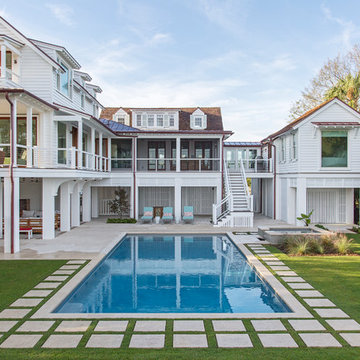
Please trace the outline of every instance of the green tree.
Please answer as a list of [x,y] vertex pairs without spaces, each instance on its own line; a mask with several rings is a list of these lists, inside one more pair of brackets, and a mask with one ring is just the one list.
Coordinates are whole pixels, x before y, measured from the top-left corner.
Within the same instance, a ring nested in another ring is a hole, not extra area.
[[111,212],[116,214],[121,218],[128,215],[130,207],[129,204],[129,199],[128,194],[124,188],[118,188],[115,192],[115,199],[110,201],[109,207]]

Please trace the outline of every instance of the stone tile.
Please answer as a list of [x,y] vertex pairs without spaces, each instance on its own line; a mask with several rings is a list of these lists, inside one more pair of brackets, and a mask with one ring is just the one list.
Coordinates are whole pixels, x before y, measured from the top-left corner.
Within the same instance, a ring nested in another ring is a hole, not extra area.
[[129,348],[163,348],[165,343],[165,335],[163,334],[152,334],[148,335],[142,334],[133,334],[130,341]]
[[256,254],[261,255],[267,254],[271,254],[271,252],[267,250],[260,250],[252,249]]
[[150,321],[136,321],[134,331],[139,332],[163,332],[165,331],[166,321],[164,320],[154,321],[148,320]]
[[327,299],[303,299],[309,306],[316,307],[335,307],[336,305],[329,300]]
[[277,259],[275,256],[271,255],[257,255],[263,260],[273,260]]
[[360,333],[340,333],[340,337],[341,335],[344,339],[344,340],[348,342],[350,346],[357,347],[359,347],[360,345]]
[[64,265],[60,267],[59,270],[76,270],[82,266],[80,265]]
[[216,336],[218,347],[223,348],[236,348],[253,347],[252,343],[248,334],[216,334]]
[[305,282],[305,280],[303,278],[299,277],[281,277],[282,280],[286,282]]
[[66,263],[70,265],[78,264],[82,264],[86,263],[86,260],[70,260]]
[[174,334],[173,337],[173,347],[176,348],[206,348],[208,347],[207,338],[205,334]]
[[212,322],[214,330],[215,331],[222,331],[226,332],[233,331],[246,331],[245,327],[242,321],[240,320],[213,320]]
[[275,266],[273,265],[277,266],[286,265],[281,261],[274,261],[275,259],[274,260],[266,261],[265,262],[266,264],[270,266]]
[[19,332],[45,332],[49,330],[53,325],[56,321],[48,321],[37,320],[33,321],[27,321],[22,324],[16,331]]
[[128,324],[128,321],[122,321],[102,320],[104,321],[99,321],[94,330],[96,332],[125,332]]
[[257,331],[286,331],[286,329],[284,325],[282,324],[280,320],[251,320],[251,322],[256,332]]
[[79,343],[80,342],[83,335],[70,334],[62,335],[57,334],[55,335],[50,335],[49,337],[42,346],[44,348],[76,348]]
[[282,276],[292,276],[290,277],[295,276],[293,277],[297,276],[297,273],[293,271],[275,271],[277,275]]
[[349,317],[346,313],[339,309],[335,309],[323,308],[325,309],[318,308],[320,309],[315,308],[314,309],[318,314],[320,316],[324,318],[347,318]]
[[360,324],[354,320],[352,319],[340,319],[338,320],[326,320],[326,321],[334,330],[339,331],[360,331]]
[[53,271],[53,275],[70,275],[74,273],[76,271],[74,270],[58,270],[54,272]]
[[120,334],[94,334],[96,335],[92,335],[86,345],[87,348],[119,348],[121,345],[124,335]]
[[263,346],[266,348],[276,347],[281,348],[293,348],[298,347],[298,346],[290,334],[284,333],[281,334],[258,334],[258,335]]
[[321,331],[326,330],[324,326],[317,320],[311,320],[305,319],[307,320],[289,320],[290,325],[297,331]]
[[295,290],[295,293],[299,296],[304,298],[309,297],[323,297],[323,296],[319,291],[315,290]]
[[288,283],[288,286],[293,289],[314,289],[310,284],[306,283]]
[[336,340],[334,336],[328,333],[299,333],[299,335],[307,346],[310,347],[341,347],[341,344]]
[[91,321],[81,320],[77,321],[75,320],[73,321],[62,321],[59,325],[55,330],[55,332],[84,332],[87,330],[91,323]]
[[64,281],[70,276],[48,276],[48,277],[43,280],[45,281]]
[[7,319],[20,319],[26,316],[32,309],[5,309],[1,312],[0,313],[0,318]]
[[61,283],[62,282],[42,282],[35,286],[34,289],[54,289],[58,287]]
[[204,324],[202,320],[174,320],[173,331],[205,331]]
[[34,307],[38,305],[39,303],[43,301],[43,299],[41,298],[34,299],[28,298],[22,299],[22,298],[17,300],[9,306],[14,307]]
[[19,322],[16,321],[0,321],[0,332],[7,332]]
[[13,334],[8,337],[0,346],[0,348],[33,348],[43,335],[23,335]]
[[282,271],[289,270],[291,269],[287,266],[270,266],[271,269],[275,271]]
[[46,297],[52,293],[52,290],[31,290],[22,296],[25,297]]

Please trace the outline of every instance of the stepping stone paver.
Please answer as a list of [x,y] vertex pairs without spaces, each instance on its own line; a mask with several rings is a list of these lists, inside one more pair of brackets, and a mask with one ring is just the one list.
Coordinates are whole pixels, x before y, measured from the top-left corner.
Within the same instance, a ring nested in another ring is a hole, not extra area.
[[298,347],[297,343],[295,341],[291,336],[290,334],[280,333],[282,334],[256,334],[258,335],[263,346],[266,348],[276,347],[281,348],[294,348]]
[[35,286],[34,289],[54,289],[58,287],[61,283],[62,282],[42,282]]
[[257,255],[263,260],[273,260],[277,259],[275,256],[271,255]]
[[90,336],[90,338],[86,345],[87,348],[119,348],[121,345],[124,335],[120,334],[95,334]]
[[69,264],[82,264],[86,263],[86,260],[70,260],[66,263]]
[[44,348],[76,348],[79,343],[80,342],[83,335],[71,334],[72,335],[68,334],[62,335],[57,334],[53,335],[50,335],[49,337],[42,346]]
[[125,332],[128,324],[128,321],[110,321],[105,320],[103,321],[99,321],[94,330],[96,332]]
[[129,348],[163,348],[165,343],[165,335],[163,334],[152,334],[148,335],[142,334],[133,334],[130,341]]
[[0,346],[0,348],[33,348],[43,335],[34,335],[36,334],[28,335],[23,335],[13,334],[8,337]]
[[286,329],[285,327],[280,320],[251,320],[251,322],[256,332],[257,331],[286,331]]
[[248,334],[216,334],[216,336],[218,347],[223,348],[236,348],[253,347],[252,343]]
[[173,331],[205,331],[204,324],[202,320],[175,320],[174,323],[173,327]]
[[277,275],[282,276],[297,276],[297,273],[293,271],[275,271]]
[[360,325],[359,323],[352,319],[339,319],[337,320],[326,320],[326,321],[334,330],[339,331],[360,331]]
[[70,276],[49,276],[43,281],[64,281]]
[[300,333],[299,335],[307,346],[310,347],[341,347],[341,344],[336,340],[334,336],[328,333]]
[[0,318],[11,319],[20,319],[26,316],[32,309],[30,308],[28,309],[5,309],[1,312],[0,313]]
[[174,334],[173,337],[173,347],[176,348],[206,348],[208,347],[207,338],[205,334]]
[[33,320],[35,321],[27,321],[22,324],[16,331],[19,332],[45,332],[49,330],[53,325],[56,322],[54,321],[53,321]]
[[74,270],[58,270],[54,272],[53,275],[70,275],[74,273],[76,271]]
[[150,321],[136,321],[135,327],[134,330],[136,332],[163,332],[165,331],[166,321],[161,320],[157,321],[153,321],[149,320]]
[[327,299],[305,299],[307,298],[303,299],[309,306],[316,307],[335,307],[336,305],[329,300]]
[[291,269],[287,266],[270,266],[271,269],[275,271],[282,271],[289,270]]
[[293,289],[314,289],[310,284],[306,283],[288,283],[288,286]]
[[305,319],[307,320],[289,320],[290,325],[297,331],[323,331],[327,329],[317,320],[309,320]]
[[12,307],[32,307],[36,306],[41,302],[44,300],[41,298],[34,299],[28,298],[24,298],[26,299],[19,299],[10,305]]
[[348,342],[350,346],[357,347],[359,347],[360,345],[360,333],[340,333],[340,336],[345,339],[344,340]]
[[19,322],[16,321],[0,321],[0,332],[7,332]]
[[277,266],[282,265],[286,265],[281,261],[265,261],[266,264],[270,266],[275,266],[273,265]]
[[75,321],[62,321],[59,325],[55,330],[55,332],[84,332],[87,330],[91,323],[91,321],[86,321],[78,320],[80,321],[73,320]]
[[309,297],[309,298],[314,297],[323,297],[323,296],[319,291],[315,290],[295,290],[295,293],[299,296],[304,298]]
[[80,265],[64,265],[60,267],[59,270],[76,270],[82,266]]
[[213,320],[212,322],[214,330],[219,332],[222,331],[228,332],[233,331],[246,331],[245,327],[242,321],[243,320]]
[[320,317],[327,318],[348,318],[349,316],[344,312],[340,309],[336,309],[324,308],[325,309],[318,308],[314,308],[314,309],[318,314]]
[[31,290],[22,296],[25,297],[46,297],[52,293],[52,290]]
[[303,278],[299,277],[281,277],[282,280],[286,282],[293,282],[291,283],[298,282],[305,282],[305,280]]

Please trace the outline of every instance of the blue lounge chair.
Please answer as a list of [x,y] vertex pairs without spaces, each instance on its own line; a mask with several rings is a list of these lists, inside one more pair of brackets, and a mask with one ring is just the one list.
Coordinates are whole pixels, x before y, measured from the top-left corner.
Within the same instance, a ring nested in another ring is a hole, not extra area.
[[152,222],[153,218],[153,207],[144,207],[144,214],[141,218],[142,221],[145,222]]
[[171,207],[164,207],[163,212],[163,216],[162,218],[163,222],[168,222],[166,221],[171,222],[173,219],[173,208]]
[[193,206],[184,206],[184,210],[183,221],[186,222],[193,222],[194,218],[193,211]]

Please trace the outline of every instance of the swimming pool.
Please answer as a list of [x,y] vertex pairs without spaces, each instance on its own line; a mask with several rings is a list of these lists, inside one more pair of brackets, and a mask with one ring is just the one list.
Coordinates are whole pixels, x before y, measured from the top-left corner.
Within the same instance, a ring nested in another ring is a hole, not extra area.
[[55,313],[273,313],[292,312],[286,304],[278,297],[274,291],[257,273],[249,264],[245,257],[226,235],[127,235],[113,249],[55,310]]

